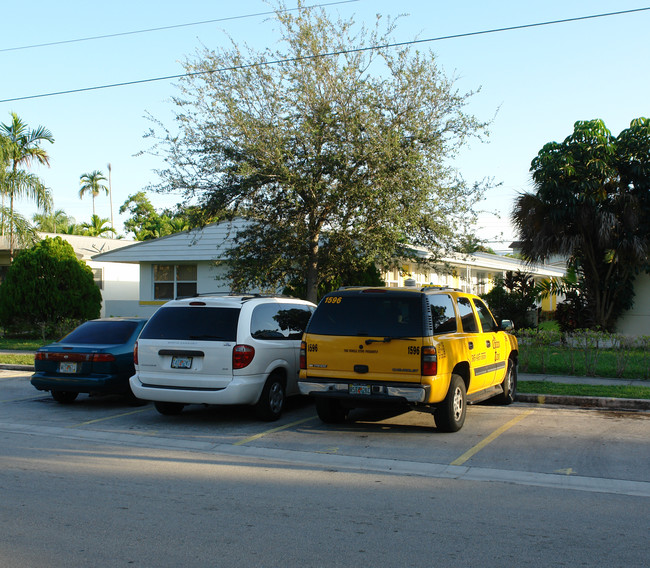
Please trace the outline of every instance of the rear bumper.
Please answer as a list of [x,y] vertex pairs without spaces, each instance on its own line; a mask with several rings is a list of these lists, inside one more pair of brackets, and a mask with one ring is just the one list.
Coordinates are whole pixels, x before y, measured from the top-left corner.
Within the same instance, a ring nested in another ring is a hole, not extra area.
[[207,388],[185,387],[178,384],[168,386],[148,383],[146,377],[142,378],[137,374],[129,379],[131,389],[136,397],[143,400],[180,403],[185,404],[203,404],[220,405],[243,404],[255,404],[259,399],[266,380],[265,375],[258,375],[242,377],[234,377],[224,388]]
[[116,394],[127,393],[129,390],[129,381],[128,376],[102,375],[77,376],[71,375],[67,376],[63,375],[52,375],[42,372],[36,372],[32,377],[30,382],[36,389],[46,391],[57,390],[84,393],[89,393],[93,392],[111,394]]
[[[369,405],[382,404],[417,404],[426,403],[430,397],[430,385],[388,383],[367,381],[348,381],[326,380],[317,382],[308,380],[300,380],[298,383],[301,394],[315,397],[334,398],[354,401],[361,406],[365,404]],[[350,394],[349,387],[354,384],[370,385],[370,394],[362,395]]]

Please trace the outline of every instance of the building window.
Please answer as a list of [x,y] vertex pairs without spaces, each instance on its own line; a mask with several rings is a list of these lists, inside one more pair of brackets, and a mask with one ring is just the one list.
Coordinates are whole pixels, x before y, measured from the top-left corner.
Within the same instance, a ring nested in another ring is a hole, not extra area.
[[103,291],[103,268],[91,268],[93,274],[93,278],[94,282],[99,289]]
[[154,264],[153,269],[154,293],[154,300],[169,300],[177,298],[196,296],[197,290],[197,264],[181,264],[177,265],[169,264]]

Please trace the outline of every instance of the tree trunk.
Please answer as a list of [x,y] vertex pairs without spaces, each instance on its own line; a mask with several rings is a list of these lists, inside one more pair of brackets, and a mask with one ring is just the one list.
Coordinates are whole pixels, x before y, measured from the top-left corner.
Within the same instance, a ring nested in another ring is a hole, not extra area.
[[318,264],[319,242],[319,233],[310,237],[310,243],[308,259],[306,291],[307,296],[306,299],[316,304],[318,300]]

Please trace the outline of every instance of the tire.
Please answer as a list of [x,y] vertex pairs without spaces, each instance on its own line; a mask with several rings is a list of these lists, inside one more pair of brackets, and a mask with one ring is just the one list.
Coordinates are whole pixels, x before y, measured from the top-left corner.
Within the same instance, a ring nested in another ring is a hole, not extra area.
[[67,391],[52,390],[51,394],[54,400],[62,404],[72,404],[77,398],[79,393],[75,392]]
[[349,413],[349,409],[345,408],[341,405],[340,401],[331,399],[316,399],[316,407],[317,413],[322,422],[329,424],[338,424],[346,421]]
[[184,407],[184,404],[180,403],[160,401],[155,401],[154,405],[157,411],[161,414],[167,416],[172,416],[179,415],[182,411]]
[[501,385],[503,389],[503,393],[495,397],[496,402],[503,405],[508,405],[514,402],[516,398],[517,378],[517,370],[516,365],[513,359],[509,359],[508,361],[506,373],[505,377]]
[[455,432],[461,429],[464,423],[466,415],[466,388],[463,379],[458,375],[452,373],[448,392],[443,402],[439,404],[436,411],[435,420],[438,429],[444,432]]
[[280,418],[285,403],[286,397],[285,383],[283,379],[280,375],[274,374],[269,377],[266,382],[259,400],[255,406],[255,411],[259,419],[267,421],[274,421]]

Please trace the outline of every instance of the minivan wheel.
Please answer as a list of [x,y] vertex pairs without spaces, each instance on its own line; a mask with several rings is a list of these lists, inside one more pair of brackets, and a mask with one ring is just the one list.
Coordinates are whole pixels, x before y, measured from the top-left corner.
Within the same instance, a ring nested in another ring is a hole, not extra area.
[[283,379],[278,375],[272,375],[267,380],[265,384],[260,398],[255,407],[256,413],[260,419],[268,421],[274,421],[280,418],[284,406],[285,398],[285,387]]
[[435,416],[435,421],[439,430],[446,432],[455,432],[461,429],[464,423],[466,414],[466,388],[463,379],[458,375],[452,374],[448,392],[444,400],[438,405]]
[[321,398],[316,400],[316,407],[317,413],[322,422],[329,424],[335,424],[345,422],[349,413],[349,409],[345,408],[341,405],[340,401],[331,399]]
[[54,400],[62,404],[70,404],[74,402],[78,396],[79,393],[75,392],[68,391],[52,390],[51,394]]
[[184,404],[180,403],[160,401],[155,401],[154,405],[157,411],[163,415],[170,416],[175,415],[179,415],[182,411],[184,407]]

